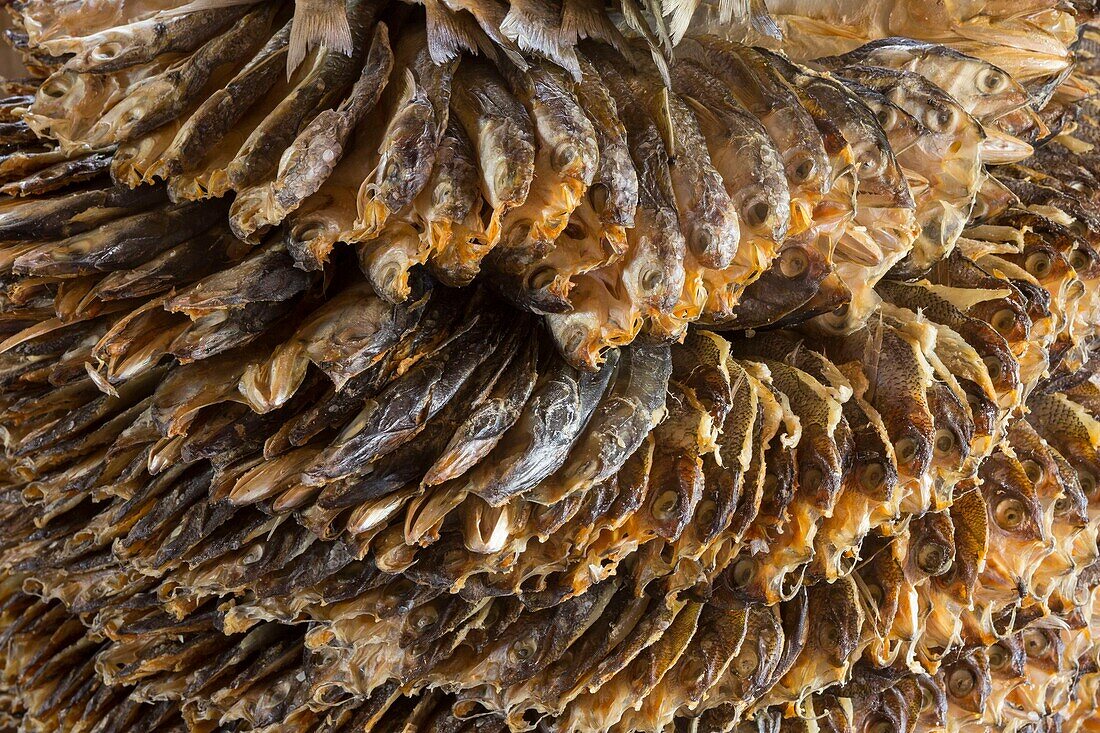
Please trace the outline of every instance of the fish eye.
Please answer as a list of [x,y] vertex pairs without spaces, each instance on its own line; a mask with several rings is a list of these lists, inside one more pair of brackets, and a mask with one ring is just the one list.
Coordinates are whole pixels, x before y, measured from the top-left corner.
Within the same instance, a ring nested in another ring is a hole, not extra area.
[[529,275],[527,284],[529,290],[540,290],[545,288],[553,282],[555,277],[555,271],[553,267],[549,266],[543,266],[536,269]]
[[899,463],[903,464],[907,464],[913,461],[917,456],[917,446],[916,441],[911,438],[903,438],[895,444],[894,449]]
[[689,683],[695,682],[702,679],[707,669],[707,661],[702,658],[696,657],[692,657],[684,662],[681,666],[681,679]]
[[679,496],[675,490],[667,490],[658,496],[652,506],[652,513],[655,518],[661,521],[667,521],[673,519],[679,502]]
[[708,500],[701,503],[696,515],[700,524],[705,526],[711,524],[717,516],[717,505],[712,501]]
[[780,255],[779,262],[779,268],[782,275],[790,280],[798,277],[805,273],[809,266],[809,262],[805,253],[799,248],[789,248]]
[[1037,278],[1043,278],[1050,274],[1053,267],[1053,260],[1050,255],[1044,252],[1035,252],[1027,257],[1025,264],[1025,268],[1027,272]]
[[383,180],[390,182],[396,182],[401,176],[400,168],[396,162],[391,160],[387,164],[383,172]]
[[807,157],[798,163],[793,170],[793,176],[795,181],[799,183],[804,183],[808,181],[813,177],[817,170],[816,162],[811,158]]
[[834,623],[826,622],[821,625],[818,634],[818,640],[824,647],[834,647],[839,645],[840,641],[840,634]]
[[566,226],[563,233],[567,238],[575,240],[582,240],[587,238],[587,229],[582,222],[573,221]]
[[1012,310],[1007,307],[996,312],[991,320],[991,324],[995,330],[1003,335],[1011,332],[1015,325],[1016,320],[1015,315]]
[[990,94],[997,93],[1004,90],[1008,83],[1007,75],[996,69],[985,69],[978,75],[978,88],[983,92]]
[[880,488],[885,481],[886,475],[882,464],[878,462],[867,464],[862,470],[860,476],[860,482],[867,490],[874,490]]
[[750,227],[758,227],[764,224],[770,216],[772,211],[770,204],[766,200],[756,199],[748,204],[745,208],[743,218]]
[[1076,248],[1070,252],[1069,263],[1075,270],[1079,271],[1087,269],[1091,263],[1091,258],[1083,251]]
[[867,583],[866,588],[867,592],[872,602],[877,606],[881,605],[885,599],[885,593],[880,585],[872,583]]
[[948,680],[948,690],[953,697],[964,697],[972,692],[977,682],[975,675],[970,669],[961,668],[952,671],[949,675]]
[[435,188],[432,193],[432,204],[435,206],[439,206],[445,203],[451,196],[453,188],[449,182],[440,182]]
[[734,583],[737,587],[744,587],[751,581],[755,573],[756,567],[756,562],[750,558],[743,558],[734,565],[732,575]]
[[1064,496],[1061,496],[1055,502],[1054,507],[1056,514],[1064,514],[1070,507],[1070,502],[1068,498]]
[[716,244],[717,238],[712,230],[708,227],[703,226],[696,228],[692,235],[691,241],[692,251],[697,255],[702,255],[712,250]]
[[1025,459],[1021,464],[1023,470],[1029,481],[1035,484],[1039,483],[1044,478],[1044,472],[1039,463],[1031,459]]
[[941,428],[936,431],[934,443],[934,451],[939,455],[944,455],[950,452],[955,446],[955,436],[949,430]]
[[657,289],[661,282],[661,273],[658,269],[652,268],[643,273],[641,280],[641,284],[644,289],[651,292]]
[[577,157],[578,153],[577,148],[572,145],[565,145],[556,149],[553,155],[553,164],[558,170],[562,170],[570,166]]
[[1002,372],[1002,363],[996,356],[986,356],[982,361],[991,379],[995,379],[999,378]]
[[537,649],[537,642],[531,635],[514,641],[509,650],[509,655],[516,661],[522,662],[530,659],[534,656]]
[[952,108],[939,108],[931,105],[924,115],[924,122],[926,127],[936,132],[945,132],[954,128],[957,123],[957,111]]
[[1007,666],[1010,660],[1010,655],[1005,647],[999,643],[994,643],[987,651],[987,657],[991,669],[995,670],[999,670]]
[[241,559],[241,563],[245,565],[250,565],[260,561],[264,555],[265,547],[263,543],[258,543],[249,548],[249,549]]
[[996,523],[1003,529],[1009,531],[1019,528],[1023,524],[1026,514],[1026,509],[1024,505],[1020,500],[1013,498],[1004,498],[996,506],[994,516]]
[[606,206],[609,200],[610,193],[607,184],[599,183],[590,187],[588,192],[589,200],[594,210],[598,213],[602,213]]
[[897,110],[891,107],[881,106],[875,110],[875,116],[880,126],[883,130],[888,132],[896,127],[898,123],[898,117]]
[[90,57],[96,61],[108,61],[117,57],[122,52],[122,45],[117,42],[110,42],[101,44],[94,49]]
[[390,263],[381,269],[378,275],[376,283],[382,291],[389,291],[393,286],[401,280],[404,271],[399,263]]
[[517,247],[521,245],[529,236],[532,225],[531,220],[523,219],[513,224],[506,234],[506,239],[508,246]]
[[411,621],[413,626],[418,630],[422,631],[427,629],[436,624],[438,620],[438,612],[432,606],[427,606],[414,611]]
[[896,727],[888,720],[880,716],[879,716],[870,723],[866,729],[867,733],[895,733]]
[[67,74],[66,75],[48,80],[40,89],[43,95],[50,98],[57,99],[62,97],[70,90],[73,80],[71,75]]
[[587,333],[583,327],[575,326],[569,330],[563,340],[562,349],[567,353],[574,353],[580,351],[584,345],[587,337]]
[[1024,632],[1023,637],[1023,642],[1025,653],[1029,656],[1033,657],[1043,654],[1049,648],[1050,642],[1046,635],[1036,629],[1032,629]]
[[1095,491],[1097,486],[1095,477],[1091,473],[1080,471],[1078,474],[1078,478],[1083,491],[1087,495],[1092,495]]
[[864,177],[880,176],[885,170],[888,162],[884,155],[879,155],[875,150],[869,150],[865,155],[861,156],[859,163],[859,170]]
[[803,484],[809,488],[816,488],[821,484],[824,474],[819,468],[809,468],[803,475]]
[[734,663],[734,667],[738,676],[744,678],[750,678],[755,672],[759,663],[759,658],[757,652],[746,643],[745,647],[737,657]]
[[292,234],[294,241],[301,243],[308,243],[324,235],[324,230],[322,226],[318,224],[307,224],[295,230]]
[[919,547],[917,553],[917,566],[924,572],[930,575],[939,575],[946,569],[945,566],[949,561],[948,556],[943,547],[935,543],[928,542]]

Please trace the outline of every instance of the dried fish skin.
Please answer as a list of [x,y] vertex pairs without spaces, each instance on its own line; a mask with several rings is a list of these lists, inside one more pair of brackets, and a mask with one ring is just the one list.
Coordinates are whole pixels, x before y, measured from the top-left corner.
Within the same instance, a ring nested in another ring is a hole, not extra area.
[[462,63],[454,77],[451,100],[454,113],[472,142],[479,160],[482,193],[492,212],[486,231],[487,246],[494,247],[502,235],[501,220],[506,212],[522,204],[529,192],[535,164],[535,131],[527,111],[501,80],[485,63]]

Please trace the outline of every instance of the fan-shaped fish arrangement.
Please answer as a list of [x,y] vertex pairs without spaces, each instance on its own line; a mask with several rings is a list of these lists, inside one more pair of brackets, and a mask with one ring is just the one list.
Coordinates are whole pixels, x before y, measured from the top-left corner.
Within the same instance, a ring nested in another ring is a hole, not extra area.
[[10,7],[29,76],[0,88],[0,726],[10,731],[576,733],[997,731],[1039,733],[1100,731],[1100,231],[1100,50],[1091,4],[1033,0],[749,0],[615,0],[22,0]]

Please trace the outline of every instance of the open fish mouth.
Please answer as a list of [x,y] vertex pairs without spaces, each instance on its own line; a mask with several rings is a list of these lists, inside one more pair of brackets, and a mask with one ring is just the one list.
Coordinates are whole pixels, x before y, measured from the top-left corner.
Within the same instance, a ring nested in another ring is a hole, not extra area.
[[1086,731],[1096,724],[1100,530],[1100,270],[1100,36],[1084,3],[924,4],[892,0],[588,2],[581,0],[23,0],[10,8],[27,79],[0,80],[0,727],[36,731],[375,731],[615,733],[813,729],[875,733],[981,728]]

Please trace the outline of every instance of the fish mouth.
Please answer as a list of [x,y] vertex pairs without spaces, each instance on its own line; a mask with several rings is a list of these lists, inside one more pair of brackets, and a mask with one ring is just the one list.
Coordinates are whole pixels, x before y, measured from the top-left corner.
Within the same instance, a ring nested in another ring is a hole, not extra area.
[[986,137],[979,145],[980,156],[983,162],[990,165],[1003,165],[1020,162],[1030,157],[1034,152],[1034,148],[1026,141],[996,127],[986,127]]

